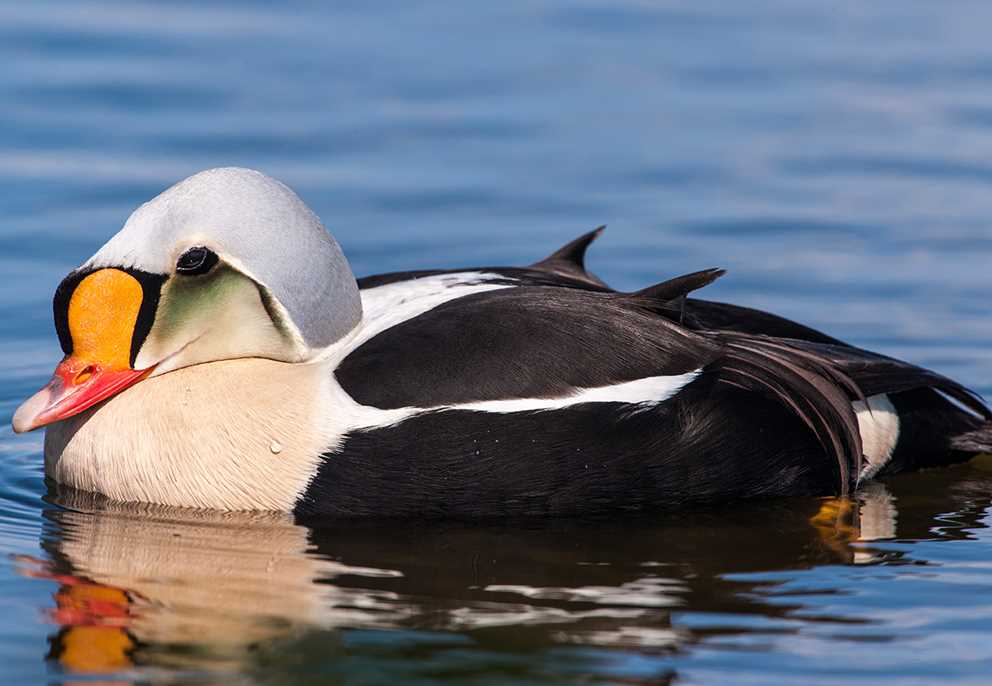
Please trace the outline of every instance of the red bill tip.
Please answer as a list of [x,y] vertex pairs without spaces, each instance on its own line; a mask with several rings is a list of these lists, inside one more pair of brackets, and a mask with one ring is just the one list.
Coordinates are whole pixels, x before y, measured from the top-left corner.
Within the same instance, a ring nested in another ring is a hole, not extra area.
[[12,422],[14,431],[18,433],[30,431],[53,422],[60,421],[84,411],[143,379],[152,370],[135,370],[131,369],[111,370],[94,363],[90,363],[68,356],[57,367],[50,382],[21,405],[15,413]]

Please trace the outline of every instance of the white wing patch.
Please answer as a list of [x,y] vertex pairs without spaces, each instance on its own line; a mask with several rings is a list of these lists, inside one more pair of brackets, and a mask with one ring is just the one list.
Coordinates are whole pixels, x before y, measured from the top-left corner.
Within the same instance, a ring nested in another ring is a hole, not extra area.
[[860,480],[871,479],[890,460],[899,438],[900,430],[900,421],[898,413],[886,394],[867,397],[867,405],[859,401],[853,403],[857,418],[863,446],[863,451],[868,463],[861,469]]
[[634,410],[647,409],[671,398],[698,376],[701,369],[679,375],[650,377],[609,386],[575,390],[570,395],[554,398],[531,398],[496,400],[428,407],[408,407],[392,409],[383,409],[357,403],[330,374],[321,405],[335,409],[327,414],[322,433],[330,439],[328,447],[332,451],[339,447],[344,436],[351,431],[384,428],[428,412],[461,410],[497,413],[505,413],[562,409],[584,403],[622,403],[634,406]]
[[561,409],[570,406],[585,403],[619,403],[643,405],[647,406],[657,404],[669,399],[699,375],[700,369],[679,375],[649,377],[609,386],[575,390],[571,395],[555,398],[532,398],[482,401],[458,405],[448,406],[442,409],[481,411],[499,413]]
[[340,352],[340,359],[376,335],[392,327],[414,318],[447,302],[473,294],[512,287],[511,278],[496,274],[477,271],[428,276],[384,285],[362,290],[363,321]]

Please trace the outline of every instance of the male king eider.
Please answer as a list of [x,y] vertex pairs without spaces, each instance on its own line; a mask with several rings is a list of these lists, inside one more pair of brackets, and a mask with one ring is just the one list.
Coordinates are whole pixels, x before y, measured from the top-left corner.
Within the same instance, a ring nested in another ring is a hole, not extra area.
[[584,250],[599,232],[589,233],[532,267],[423,271],[355,279],[337,244],[303,202],[287,187],[255,171],[228,168],[199,172],[136,210],[120,232],[58,286],[54,299],[55,326],[65,355],[49,384],[18,408],[12,423],[18,433],[47,425],[44,468],[53,481],[121,500],[229,510],[291,510],[302,516],[502,517],[644,510],[759,496],[846,494],[873,476],[959,461],[992,447],[990,412],[976,395],[942,375],[853,347],[772,314],[685,297],[723,274],[718,269],[686,275],[635,293],[617,293],[583,268]]

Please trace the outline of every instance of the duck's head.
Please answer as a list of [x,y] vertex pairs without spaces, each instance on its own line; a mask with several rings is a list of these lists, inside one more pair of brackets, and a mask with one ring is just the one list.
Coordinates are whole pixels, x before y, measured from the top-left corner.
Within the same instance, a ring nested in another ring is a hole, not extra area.
[[55,327],[65,356],[48,384],[20,406],[13,418],[14,431],[23,432],[73,416],[145,379],[184,367],[216,361],[250,357],[297,363],[313,360],[354,329],[361,320],[361,302],[356,281],[339,247],[314,214],[290,188],[258,172],[234,167],[203,171],[175,185],[133,212],[121,231],[59,285],[54,298]]

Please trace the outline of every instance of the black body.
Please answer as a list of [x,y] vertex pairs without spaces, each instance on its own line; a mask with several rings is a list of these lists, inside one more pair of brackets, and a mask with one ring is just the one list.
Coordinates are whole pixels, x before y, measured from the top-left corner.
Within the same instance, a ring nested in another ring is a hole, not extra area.
[[[634,294],[615,293],[583,268],[582,255],[596,234],[588,234],[532,267],[476,269],[505,277],[514,287],[454,299],[380,333],[349,354],[335,372],[338,383],[359,403],[378,408],[434,408],[392,425],[354,431],[325,459],[296,510],[304,517],[372,516],[458,518],[571,515],[617,511],[639,511],[762,496],[846,494],[856,488],[863,463],[861,440],[852,402],[886,393],[900,414],[900,439],[882,475],[959,461],[992,447],[992,426],[986,406],[966,388],[931,371],[853,347],[810,328],[762,311],[685,297],[723,273],[713,270],[685,276]],[[499,413],[442,408],[477,401],[562,397],[577,389],[608,386],[650,377],[679,375],[696,370],[700,373],[672,397],[657,404],[587,403],[556,409]],[[359,280],[362,289],[466,270],[392,273]]]

